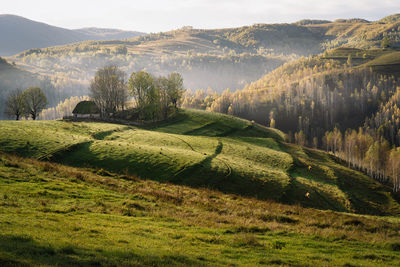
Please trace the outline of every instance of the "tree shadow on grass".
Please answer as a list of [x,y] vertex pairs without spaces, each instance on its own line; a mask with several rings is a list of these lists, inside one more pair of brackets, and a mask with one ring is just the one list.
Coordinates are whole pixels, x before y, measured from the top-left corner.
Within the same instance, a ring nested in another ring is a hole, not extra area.
[[[350,169],[344,163],[334,156],[321,151],[305,148],[301,148],[301,151],[294,151],[297,147],[293,145],[282,145],[282,148],[293,156],[293,167],[289,172],[293,178],[300,176],[321,184],[334,186],[346,196],[347,202],[346,206],[326,194],[321,190],[315,190],[315,188],[308,188],[301,185],[292,179],[291,186],[291,191],[287,194],[293,197],[293,203],[299,199],[302,206],[341,211],[347,211],[365,214],[383,215],[392,213],[388,209],[390,206],[389,189],[358,171]],[[318,201],[312,201],[299,195],[295,197],[295,193],[300,191],[305,192],[310,192],[312,196],[318,199]],[[325,171],[321,169],[320,165],[328,167],[332,177],[327,180]],[[308,164],[312,164],[312,170],[307,170]]]
[[[128,173],[137,177],[144,179],[151,179],[159,181],[185,185],[196,188],[203,187],[223,192],[265,199],[278,200],[283,189],[281,184],[276,181],[270,181],[266,182],[261,179],[254,179],[245,173],[237,173],[228,160],[216,157],[223,151],[223,144],[220,140],[213,154],[207,156],[200,161],[191,165],[187,165],[177,172],[172,172],[169,164],[165,163],[154,166],[142,155],[133,154],[126,158],[115,158],[98,155],[91,150],[92,142],[87,142],[80,145],[76,150],[63,153],[51,159],[53,161],[70,166],[94,168],[103,168],[109,171],[122,174]],[[218,164],[212,164],[214,159],[218,160]]]
[[[51,246],[41,244],[30,237],[14,235],[0,235],[0,266],[31,266],[46,265],[69,266],[160,266],[202,266],[204,262],[198,261],[182,255],[139,255],[132,251],[104,251],[106,250],[90,251],[84,249],[71,246],[67,246],[56,249]],[[113,255],[112,259],[107,257],[107,255]]]
[[[195,164],[186,167],[175,175],[170,181],[177,184],[183,184],[195,187],[206,187],[217,190],[222,192],[254,197],[261,199],[272,199],[276,200],[281,196],[276,192],[280,192],[282,186],[278,182],[270,181],[266,183],[259,179],[251,179],[251,177],[245,176],[242,174],[236,173],[227,160],[216,158],[223,151],[223,143],[219,141],[213,154],[209,155],[199,162]],[[214,159],[218,160],[223,169],[222,171],[211,164]]]

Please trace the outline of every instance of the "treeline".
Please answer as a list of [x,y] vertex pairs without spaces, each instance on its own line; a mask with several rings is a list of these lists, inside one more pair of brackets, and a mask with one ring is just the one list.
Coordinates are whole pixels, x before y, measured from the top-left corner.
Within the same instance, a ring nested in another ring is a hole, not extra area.
[[370,117],[366,119],[365,124],[365,128],[370,128],[377,132],[391,143],[397,145],[395,146],[400,146],[400,88],[397,87],[396,93],[390,97],[389,101],[385,103],[381,103],[378,111]]
[[59,102],[55,107],[51,107],[46,109],[43,109],[39,116],[40,119],[45,120],[54,120],[61,119],[64,117],[73,116],[72,112],[78,103],[85,100],[89,100],[89,96],[85,96],[77,97],[79,96],[74,96]]
[[[389,179],[394,182],[394,189],[398,191],[397,171],[389,157],[392,147],[400,146],[400,81],[396,76],[379,74],[369,68],[353,67],[349,63],[330,60],[324,60],[319,57],[301,58],[296,62],[288,63],[246,87],[240,91],[232,92],[228,89],[220,94],[214,92],[210,89],[206,91],[202,90],[193,93],[189,89],[182,98],[182,107],[203,109],[229,114],[255,121],[262,124],[282,130],[287,133],[288,141],[305,146],[327,149],[347,161],[352,167],[361,168],[367,172],[373,177],[382,181]],[[359,144],[355,150],[360,153],[357,157],[346,150],[353,149],[349,144],[350,137],[354,138],[354,132],[350,129],[358,130],[361,126],[361,137],[369,140],[361,152]],[[392,171],[392,175],[387,171],[390,164]]]
[[[375,132],[371,134],[360,127],[358,131],[352,129],[348,129],[343,133],[336,128],[332,131],[328,131],[323,138],[323,145],[327,151],[329,151],[347,162],[348,166],[365,172],[372,177],[384,183],[391,182],[394,192],[400,192],[400,147],[391,147],[388,141],[378,134],[377,136]],[[301,139],[298,138],[294,141],[301,144]],[[298,136],[302,134],[301,132]]]
[[156,75],[165,75],[171,72],[180,72],[185,79],[186,87],[198,88],[210,86],[219,91],[227,87],[238,89],[242,88],[244,84],[255,80],[267,72],[278,67],[288,60],[295,58],[295,56],[276,55],[271,53],[257,52],[252,53],[246,52],[237,52],[231,49],[223,48],[210,51],[198,51],[194,49],[187,51],[179,51],[180,47],[176,45],[176,50],[162,55],[149,53],[129,53],[125,54],[117,52],[120,46],[104,46],[94,45],[86,52],[87,48],[77,49],[78,47],[67,47],[60,51],[53,51],[53,48],[43,49],[38,52],[32,52],[16,58],[17,62],[23,62],[35,71],[50,70],[56,80],[66,76],[72,81],[89,82],[98,68],[110,64],[118,65],[124,72],[129,73],[144,69]]
[[[90,96],[96,104],[100,110],[101,117],[121,117],[125,119],[156,120],[165,119],[177,110],[178,101],[180,101],[183,91],[183,79],[179,73],[170,73],[167,77],[163,76],[156,77],[145,71],[133,72],[127,82],[125,78],[126,74],[116,66],[111,65],[100,69],[96,73],[90,85]],[[134,105],[134,109],[126,110],[126,104],[129,97],[133,99]]]
[[378,74],[369,68],[354,68],[334,60],[322,60],[318,58],[305,58],[295,63],[289,63],[268,74],[258,81],[247,86],[243,90],[232,92],[228,89],[219,95],[211,90],[206,91],[202,90],[193,93],[189,91],[183,96],[182,105],[188,107],[206,109],[217,112],[226,113],[256,121],[265,125],[272,126],[291,134],[302,131],[305,136],[305,144],[311,146],[315,137],[318,139],[319,144],[326,131],[330,131],[336,127],[343,131],[349,128],[364,126],[381,131],[383,136],[393,145],[400,145],[399,127],[400,127],[399,115],[400,80],[394,76]]

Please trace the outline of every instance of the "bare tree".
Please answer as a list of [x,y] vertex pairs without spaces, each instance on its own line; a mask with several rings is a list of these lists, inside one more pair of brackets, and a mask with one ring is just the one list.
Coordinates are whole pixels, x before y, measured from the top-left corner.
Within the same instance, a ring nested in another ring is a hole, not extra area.
[[113,113],[120,109],[124,109],[127,98],[126,86],[125,77],[127,75],[116,66],[112,65],[100,69],[96,72],[95,76],[90,85],[90,95],[99,108],[102,116],[108,116]]
[[22,95],[24,99],[25,107],[27,113],[31,115],[32,119],[35,120],[41,111],[46,107],[47,103],[47,99],[40,87],[30,87],[23,92]]
[[15,115],[16,120],[19,120],[21,116],[25,115],[25,103],[23,95],[21,90],[20,89],[16,89],[12,91],[11,92],[6,101],[6,108],[5,113],[10,117],[14,117]]

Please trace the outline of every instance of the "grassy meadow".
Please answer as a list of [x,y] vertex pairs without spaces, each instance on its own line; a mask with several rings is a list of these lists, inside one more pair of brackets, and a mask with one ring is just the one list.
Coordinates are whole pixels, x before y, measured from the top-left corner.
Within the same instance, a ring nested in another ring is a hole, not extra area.
[[256,266],[260,265],[321,266],[395,266],[400,264],[400,207],[389,188],[378,183],[361,173],[347,168],[330,154],[285,143],[281,132],[226,115],[192,110],[182,110],[168,121],[140,127],[105,123],[56,121],[0,121],[0,265],[76,265],[185,266]]
[[208,190],[138,179],[132,176],[113,174],[92,169],[79,169],[58,164],[0,154],[0,265],[5,266],[34,265],[85,266],[101,265],[106,266],[120,265],[141,266],[260,266],[266,265],[309,266],[395,266],[400,264],[399,243],[400,221],[398,217],[378,217],[303,208],[298,205],[287,205]]

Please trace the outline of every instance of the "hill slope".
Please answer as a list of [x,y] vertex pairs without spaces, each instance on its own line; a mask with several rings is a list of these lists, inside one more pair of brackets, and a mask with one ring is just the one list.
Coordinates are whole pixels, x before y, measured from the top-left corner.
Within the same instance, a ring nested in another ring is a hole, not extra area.
[[0,57],[0,119],[6,119],[4,112],[5,102],[8,97],[11,90],[19,89],[24,90],[29,87],[38,86],[43,90],[47,98],[49,107],[58,105],[58,103],[71,95],[82,95],[85,90],[80,84],[67,82],[65,83],[59,80],[55,84],[48,76],[44,76],[24,70],[13,64],[11,64],[4,59]]
[[[207,187],[228,193],[232,193],[292,204],[298,204],[308,207],[375,214],[396,214],[400,212],[398,203],[391,197],[389,188],[380,185],[365,175],[344,167],[331,156],[325,153],[282,143],[282,134],[278,131],[257,126],[253,126],[247,121],[219,114],[188,110],[179,113],[171,122],[146,128],[100,123],[73,123],[54,121],[1,122],[0,143],[1,151],[44,160],[49,160],[73,166],[100,168],[113,172],[129,174],[164,182],[169,182],[197,187]],[[309,199],[305,197],[306,191],[313,196]],[[308,166],[312,166],[312,171],[308,171]]]
[[319,54],[328,49],[340,47],[353,47],[365,49],[380,48],[384,36],[390,40],[391,46],[398,47],[400,43],[399,36],[399,21],[394,18],[380,21],[370,22],[361,19],[328,21],[302,21],[291,24],[258,24],[236,28],[206,30],[187,27],[169,32],[145,35],[126,40],[112,41],[96,41],[79,43],[45,49],[31,49],[13,57],[10,59],[28,70],[51,76],[61,76],[87,83],[93,76],[97,68],[102,67],[106,64],[116,64],[128,73],[144,69],[156,75],[162,75],[176,71],[184,75],[185,87],[197,90],[210,87],[219,92],[229,88],[233,90],[240,89],[246,84],[255,80],[286,62],[298,57]]
[[5,266],[121,266],[240,266],[279,265],[302,266],[311,264],[317,266],[343,266],[347,265],[374,266],[396,266],[400,265],[399,242],[400,222],[398,218],[366,216],[303,208],[219,193],[214,191],[160,183],[124,175],[117,175],[90,169],[84,170],[51,163],[0,154],[0,265]]
[[108,29],[84,28],[86,29],[71,30],[52,26],[47,24],[34,21],[19,16],[11,15],[0,15],[0,34],[2,37],[2,41],[0,45],[0,56],[10,56],[32,48],[40,48],[84,41],[87,40],[104,40],[129,38],[140,35],[143,33]]

